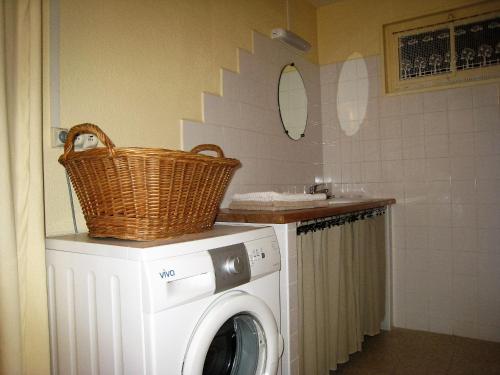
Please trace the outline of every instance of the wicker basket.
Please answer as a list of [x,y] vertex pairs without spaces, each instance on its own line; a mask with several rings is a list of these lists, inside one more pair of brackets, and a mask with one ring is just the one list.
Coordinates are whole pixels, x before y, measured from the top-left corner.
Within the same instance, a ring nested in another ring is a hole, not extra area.
[[[90,237],[110,237],[134,240],[149,240],[199,232],[212,228],[221,201],[226,188],[235,170],[240,164],[239,160],[226,158],[219,146],[205,144],[197,146],[190,152],[148,148],[117,148],[104,132],[97,125],[83,124],[73,127],[68,134],[63,153],[58,160],[67,170],[83,211]],[[94,134],[106,146],[76,153],[73,144],[76,136],[85,133]],[[215,151],[219,157],[206,156],[198,153],[206,150]]]

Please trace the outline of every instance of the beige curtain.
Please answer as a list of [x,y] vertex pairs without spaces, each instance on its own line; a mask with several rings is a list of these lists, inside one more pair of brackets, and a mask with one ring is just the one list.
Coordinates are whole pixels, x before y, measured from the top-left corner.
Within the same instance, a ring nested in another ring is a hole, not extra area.
[[374,335],[380,332],[380,324],[384,318],[385,296],[385,216],[377,216],[330,228],[306,233],[297,237],[298,257],[299,329],[300,361],[300,373],[304,375],[321,375],[328,374],[330,369],[336,369],[338,363],[343,363],[349,360],[349,354],[361,350],[364,335]]
[[42,56],[41,41],[41,1],[17,0],[0,0],[0,194],[0,361],[0,374],[48,374],[50,369],[49,359],[45,274],[42,169],[42,139],[41,60]]

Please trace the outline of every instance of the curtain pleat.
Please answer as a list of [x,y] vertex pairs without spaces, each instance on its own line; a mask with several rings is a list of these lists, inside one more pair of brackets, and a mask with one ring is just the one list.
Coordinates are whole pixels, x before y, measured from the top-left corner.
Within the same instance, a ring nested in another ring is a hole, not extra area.
[[42,16],[40,0],[0,0],[0,184],[0,231],[0,374],[48,374],[50,370],[48,343],[47,307],[45,280],[45,268],[42,157]]
[[380,326],[385,314],[385,223],[383,215],[322,230],[314,231],[298,236],[297,240],[298,258],[298,280],[300,367],[300,373],[307,375],[319,375],[328,374],[330,369],[336,369],[337,364],[347,362],[351,353],[361,350],[364,335],[374,335],[380,332]]

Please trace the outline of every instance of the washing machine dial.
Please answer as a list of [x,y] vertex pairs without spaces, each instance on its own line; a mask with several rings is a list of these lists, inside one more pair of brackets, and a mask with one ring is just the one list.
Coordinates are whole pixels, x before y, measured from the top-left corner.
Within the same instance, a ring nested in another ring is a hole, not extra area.
[[244,269],[244,265],[243,263],[238,256],[231,256],[226,260],[225,264],[225,268],[227,272],[233,274],[237,274],[241,273]]

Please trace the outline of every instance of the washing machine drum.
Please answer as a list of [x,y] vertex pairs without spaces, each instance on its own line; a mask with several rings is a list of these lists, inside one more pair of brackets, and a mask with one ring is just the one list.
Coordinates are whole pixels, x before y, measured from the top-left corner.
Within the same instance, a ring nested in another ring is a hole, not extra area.
[[243,292],[229,292],[214,302],[201,318],[191,338],[186,354],[183,367],[183,375],[276,375],[280,351],[280,337],[273,314],[269,308],[261,299]]

